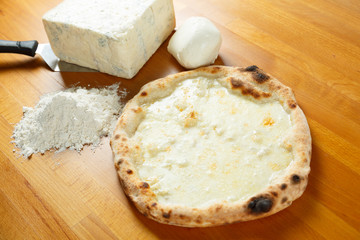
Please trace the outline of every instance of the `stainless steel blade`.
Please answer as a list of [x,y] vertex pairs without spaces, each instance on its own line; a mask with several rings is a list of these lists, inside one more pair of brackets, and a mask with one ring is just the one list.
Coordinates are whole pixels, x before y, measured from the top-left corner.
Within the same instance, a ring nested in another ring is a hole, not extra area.
[[68,63],[64,61],[61,61],[54,53],[49,43],[45,43],[47,44],[39,44],[36,53],[40,55],[47,64],[53,71],[70,72],[97,72],[96,70],[84,67],[74,64]]

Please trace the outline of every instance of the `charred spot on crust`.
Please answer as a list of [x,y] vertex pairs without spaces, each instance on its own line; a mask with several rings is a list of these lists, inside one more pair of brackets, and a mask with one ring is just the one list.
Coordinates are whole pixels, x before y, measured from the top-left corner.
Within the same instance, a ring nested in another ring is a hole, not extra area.
[[270,77],[263,72],[259,70],[257,71],[252,73],[252,76],[255,81],[261,84],[262,83],[263,83],[269,79]]
[[151,207],[154,207],[158,204],[155,202],[151,204]]
[[257,83],[261,84],[268,80],[270,78],[265,72],[260,69],[255,65],[251,65],[253,66],[249,66],[244,69],[245,71],[250,72],[252,73],[252,77]]
[[289,108],[294,109],[298,106],[297,105],[295,101],[291,100],[289,100],[288,103]]
[[248,204],[248,208],[253,214],[257,214],[269,212],[272,207],[273,203],[274,202],[270,199],[266,197],[257,197],[259,198],[255,198]]
[[293,174],[291,178],[292,182],[292,183],[296,184],[300,182],[301,180],[300,176],[296,174]]
[[129,169],[126,171],[128,174],[132,174],[134,172],[130,169]]
[[116,170],[119,171],[120,169],[120,164],[124,161],[121,157],[119,161],[117,161],[117,163],[115,165]]
[[170,217],[171,212],[167,212],[169,213],[164,213],[161,215],[165,218],[169,219]]
[[140,186],[142,188],[149,188],[149,184],[146,182],[142,182]]
[[281,190],[285,190],[287,188],[287,184],[284,183],[280,186]]
[[289,199],[287,197],[283,197],[281,201],[282,205],[284,203]]
[[143,93],[142,91],[140,95],[143,96],[147,96],[147,92],[145,91],[143,91]]
[[258,68],[256,65],[251,65],[253,66],[249,66],[245,68],[245,71],[252,72],[256,71]]
[[230,79],[230,83],[233,89],[240,89],[243,95],[250,95],[256,99],[258,99],[262,97],[269,98],[267,97],[271,97],[271,93],[258,91],[258,90],[254,88],[250,85],[246,86],[246,84],[242,81],[239,79],[238,79],[231,77]]

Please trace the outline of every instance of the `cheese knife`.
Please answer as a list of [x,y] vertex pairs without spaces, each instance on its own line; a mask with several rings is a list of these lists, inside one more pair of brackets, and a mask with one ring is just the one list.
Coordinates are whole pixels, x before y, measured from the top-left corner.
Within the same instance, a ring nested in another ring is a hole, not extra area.
[[53,52],[49,43],[39,44],[37,40],[25,41],[18,41],[0,40],[0,53],[14,53],[26,55],[33,57],[37,54],[41,56],[45,62],[53,71],[70,72],[97,72],[96,70],[69,63],[60,60]]

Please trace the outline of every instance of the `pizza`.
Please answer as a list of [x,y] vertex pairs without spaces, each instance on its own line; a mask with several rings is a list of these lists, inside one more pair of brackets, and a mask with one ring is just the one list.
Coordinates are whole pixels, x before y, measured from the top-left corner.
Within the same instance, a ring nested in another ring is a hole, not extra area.
[[175,74],[147,83],[126,105],[118,121],[110,142],[114,155],[115,166],[124,192],[143,215],[161,223],[187,227],[206,227],[256,219],[271,215],[285,208],[302,195],[307,185],[310,169],[311,147],[311,137],[306,118],[297,103],[292,90],[256,66],[245,67],[210,66]]

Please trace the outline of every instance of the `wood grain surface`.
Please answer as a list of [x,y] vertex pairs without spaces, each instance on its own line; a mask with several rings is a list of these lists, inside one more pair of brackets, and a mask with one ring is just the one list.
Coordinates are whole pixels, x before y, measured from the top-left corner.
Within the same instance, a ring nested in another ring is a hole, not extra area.
[[[100,73],[53,73],[39,57],[32,58],[25,56],[6,54],[0,54],[0,239],[360,239],[360,4],[359,0],[240,0],[174,0],[177,26],[190,16],[204,16],[212,20],[222,32],[223,42],[216,64],[239,66],[257,65],[293,89],[299,104],[307,116],[313,140],[313,152],[308,187],[303,196],[286,209],[272,216],[258,220],[208,228],[184,228],[159,224],[141,215],[126,198],[120,186],[113,163],[113,158],[108,138],[104,138],[101,146],[93,150],[87,146],[80,154],[70,150],[57,154],[50,152],[33,155],[31,159],[18,158],[13,152],[14,146],[10,142],[14,126],[22,117],[22,106],[33,107],[43,94],[76,86],[102,87],[118,82],[128,91],[127,100],[136,94],[142,85],[154,79],[185,70],[166,52],[167,42],[162,45],[134,79],[127,80]],[[42,14],[58,4],[61,0],[0,0],[0,39],[15,40],[37,40],[42,43],[48,41],[41,20]]]

